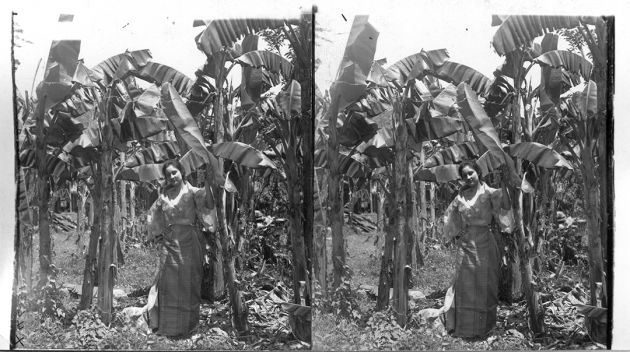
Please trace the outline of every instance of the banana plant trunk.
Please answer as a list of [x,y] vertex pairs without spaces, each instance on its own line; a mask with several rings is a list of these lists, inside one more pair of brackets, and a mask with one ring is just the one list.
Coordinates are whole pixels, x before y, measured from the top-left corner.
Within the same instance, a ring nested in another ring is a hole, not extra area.
[[129,196],[129,215],[130,231],[129,236],[134,239],[135,239],[135,193],[136,183],[134,182],[130,182],[129,185],[130,185]]
[[339,151],[337,124],[337,118],[339,107],[339,97],[333,89],[333,95],[329,120],[329,124],[330,132],[328,142],[328,153],[327,153],[329,169],[328,182],[328,200],[330,207],[329,215],[332,234],[332,253],[333,275],[333,282],[332,289],[333,291],[341,285],[345,262],[345,249],[343,231],[343,219],[342,198],[340,190],[340,186],[341,176],[340,172]]
[[[392,270],[393,264],[393,260],[394,242],[396,235],[397,228],[394,225],[394,217],[392,213],[395,211],[395,201],[393,195],[395,191],[395,182],[390,182],[390,186],[391,190],[389,194],[384,189],[387,199],[387,204],[383,203],[383,231],[385,235],[385,240],[383,252],[381,256],[381,267],[379,277],[378,295],[377,299],[376,310],[379,311],[386,309],[389,304],[389,293],[392,286],[393,274]],[[394,176],[390,175],[390,181]]]
[[523,221],[522,198],[522,191],[515,189],[512,193],[512,197],[511,201],[514,214],[515,228],[518,240],[518,244],[520,271],[522,279],[522,283],[528,307],[529,319],[529,325],[532,332],[537,336],[541,335],[545,333],[544,316],[544,311],[540,308],[538,294],[535,289],[532,282],[532,269],[530,259],[532,248],[525,234]]
[[324,226],[316,225],[315,228],[314,248],[313,265],[314,277],[318,282],[320,286],[321,290],[323,296],[326,297],[328,291],[328,287],[326,278],[327,270],[327,255],[326,238],[327,232]]
[[39,286],[44,287],[50,273],[50,266],[52,259],[50,229],[49,207],[50,193],[50,188],[49,175],[46,169],[46,139],[44,131],[45,107],[46,95],[39,104],[39,112],[36,121],[36,128],[37,136],[36,147],[37,181],[37,186],[38,216],[39,244],[39,263],[40,269]]
[[[545,333],[544,316],[544,311],[540,306],[537,293],[532,283],[532,269],[530,259],[533,243],[527,237],[524,226],[523,207],[523,194],[521,190],[516,187],[521,185],[513,185],[511,193],[511,205],[514,216],[516,236],[518,243],[518,251],[521,279],[522,277],[522,287],[527,301],[529,317],[529,326],[532,332],[535,336],[539,336]],[[518,73],[515,80],[515,86],[517,90],[517,95],[515,101],[512,106],[512,119],[514,144],[522,141],[521,128],[521,115],[520,104],[522,99],[520,87],[522,82],[521,78],[524,70],[522,66],[524,55],[522,52],[519,57],[515,62],[520,62],[520,67],[516,68]],[[521,159],[515,158],[516,173],[522,178]]]
[[[121,225],[121,229],[120,242],[121,246],[124,246],[125,240],[127,237],[127,230],[129,222],[128,214],[127,209],[127,181],[119,181],[120,187],[120,200],[121,200],[120,204],[121,210],[120,209]],[[125,160],[123,156],[123,160]]]
[[99,274],[98,295],[97,300],[102,322],[106,325],[109,325],[112,319],[113,301],[113,292],[115,268],[115,251],[116,239],[114,217],[115,213],[113,172],[113,133],[110,121],[110,104],[104,101],[103,106],[104,106],[99,115],[102,128],[102,146],[101,163],[99,170],[101,175],[100,184],[96,184],[95,187],[101,187],[101,203],[102,209],[99,213],[101,217],[101,238],[99,252],[99,263],[98,261]]
[[[92,293],[95,286],[95,282],[97,277],[97,252],[100,234],[101,232],[100,222],[101,216],[94,216],[92,223],[90,236],[86,258],[82,286],[82,294],[78,309],[81,310],[88,309],[92,303],[93,297]],[[101,177],[100,172],[95,172],[94,175],[95,183],[90,193],[91,197],[91,201],[90,214],[102,214],[101,190],[99,186]]]
[[[223,200],[223,193],[225,192],[220,186],[216,184],[214,177],[214,168],[210,162],[208,165],[207,163],[206,186],[207,197],[214,195],[214,201],[219,225],[217,229],[221,245],[221,252],[223,264],[224,278],[227,284],[232,312],[232,318],[235,329],[240,332],[248,331],[248,310],[245,304],[241,293],[236,284],[236,273],[234,263],[234,242],[232,236],[229,232]],[[222,51],[217,53],[219,57],[215,58],[215,62],[218,74],[216,82],[217,94],[214,113],[215,123],[215,137],[217,144],[224,141],[224,126],[226,122],[224,118],[223,107],[224,91],[223,84],[226,72],[225,65],[227,54]],[[220,172],[223,173],[223,159],[218,157]]]
[[408,297],[410,270],[409,270],[407,249],[411,250],[413,243],[407,240],[411,232],[409,224],[409,219],[407,215],[407,195],[410,185],[407,169],[407,144],[408,134],[404,117],[401,98],[396,102],[394,102],[394,125],[396,130],[395,135],[395,148],[396,154],[394,162],[394,175],[395,191],[394,195],[395,203],[394,222],[396,230],[396,237],[394,241],[395,249],[393,287],[393,300],[392,305],[395,311],[396,320],[399,326],[405,327],[407,322]]
[[[297,72],[297,78],[301,88],[301,116],[303,132],[302,143],[303,143],[302,164],[302,191],[304,196],[303,203],[303,212],[304,216],[303,225],[303,241],[305,244],[305,264],[309,274],[311,271],[313,254],[314,224],[314,203],[313,199],[314,191],[314,161],[313,157],[314,145],[314,125],[315,121],[312,115],[313,83],[313,47],[312,43],[313,15],[309,14],[302,14],[302,20],[300,24],[301,45],[302,49],[299,56],[301,60]],[[305,298],[306,300],[306,305],[311,305],[311,294],[307,294]],[[310,285],[311,280],[309,277],[307,284]],[[309,287],[308,292],[312,292]]]
[[[293,287],[293,303],[302,305],[300,292],[302,280],[308,286],[306,275],[307,266],[306,265],[306,256],[303,232],[303,219],[301,199],[301,185],[299,171],[299,165],[297,161],[297,156],[294,149],[290,145],[286,154],[288,171],[286,169],[289,214],[291,230],[291,246],[293,269],[292,267]],[[309,294],[305,294],[305,299],[308,295]]]
[[[603,287],[605,283],[602,280],[605,269],[603,259],[602,242],[602,238],[605,234],[600,235],[601,228],[600,223],[601,207],[599,195],[597,175],[595,169],[595,161],[591,152],[592,144],[586,143],[582,151],[581,155],[583,166],[583,189],[587,222],[586,228],[588,236],[589,275],[590,281],[590,305],[597,306],[597,283],[601,281]],[[596,325],[591,318],[590,329],[594,329]],[[598,342],[605,343],[605,339],[597,338]],[[601,333],[596,333],[595,336],[601,336]],[[600,179],[600,186],[604,181]],[[588,331],[590,333],[595,331]]]

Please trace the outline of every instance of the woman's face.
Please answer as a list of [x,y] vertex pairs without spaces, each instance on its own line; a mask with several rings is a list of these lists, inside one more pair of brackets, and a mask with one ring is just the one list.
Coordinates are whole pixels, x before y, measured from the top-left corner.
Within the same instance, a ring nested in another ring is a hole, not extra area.
[[479,177],[477,173],[473,168],[469,166],[465,166],[462,170],[461,176],[466,186],[470,187],[472,186],[476,186],[479,182]]
[[182,175],[179,169],[173,165],[170,165],[166,168],[165,173],[166,171],[165,177],[168,185],[171,186],[179,186],[182,182]]

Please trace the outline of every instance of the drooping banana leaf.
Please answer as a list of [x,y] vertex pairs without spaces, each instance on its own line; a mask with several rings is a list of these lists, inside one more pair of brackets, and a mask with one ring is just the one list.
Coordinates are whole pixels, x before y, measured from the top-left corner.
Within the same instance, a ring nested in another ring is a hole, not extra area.
[[45,110],[47,110],[66,98],[73,86],[72,79],[76,70],[80,46],[80,40],[54,40],[51,45],[43,81],[40,88],[36,93],[41,100],[45,94],[47,98],[45,102]]
[[[208,151],[201,133],[195,121],[188,111],[176,90],[168,82],[162,86],[162,97],[161,101],[164,108],[164,113],[175,127],[182,138],[196,155],[202,158],[205,164],[210,163],[215,171],[213,175],[218,185],[225,185],[225,178],[219,170],[219,164],[217,158]],[[182,159],[189,154],[188,152]]]
[[269,168],[276,169],[275,165],[265,154],[249,145],[239,142],[223,142],[221,143],[217,143],[212,146],[212,151],[215,156],[231,160],[240,165],[255,169],[262,168]]
[[286,24],[298,24],[298,19],[258,19],[251,18],[247,19],[228,19],[214,20],[209,23],[204,31],[199,35],[195,39],[198,49],[203,51],[208,57],[219,51],[224,47],[230,47],[240,39],[251,33],[255,33],[265,29],[273,29],[281,27]]
[[492,83],[492,81],[480,72],[465,65],[450,61],[448,61],[435,70],[434,76],[438,78],[451,83],[457,86],[461,83],[466,83],[476,91],[478,95],[486,95]]
[[162,164],[147,164],[145,165],[141,165],[130,168],[123,168],[118,175],[117,180],[123,180],[147,182],[163,179]]
[[355,16],[340,66],[337,75],[336,80],[340,80],[343,74],[345,68],[353,64],[358,66],[358,68],[366,78],[373,63],[379,33],[368,21],[369,16]]
[[341,96],[339,104],[339,111],[343,110],[350,104],[359,98],[363,95],[367,86],[366,78],[369,73],[373,60],[379,33],[368,21],[368,16],[355,16],[342,59],[334,82],[331,87],[330,91],[333,99],[337,96]]
[[152,83],[155,83],[160,86],[167,82],[169,82],[177,91],[182,96],[187,96],[192,88],[194,81],[183,73],[173,68],[166,65],[153,62],[148,62],[146,65],[139,67],[135,75],[140,78]]
[[510,154],[519,158],[527,160],[541,167],[548,169],[557,169],[562,168],[573,169],[570,163],[562,157],[559,153],[544,145],[533,142],[520,142],[522,143],[513,144],[508,147]]
[[387,69],[386,76],[391,77],[395,77],[399,85],[407,84],[409,80],[418,78],[421,79],[426,73],[433,72],[446,63],[449,58],[448,53],[446,49],[439,49],[437,50],[425,51],[421,49],[421,52],[406,57],[393,64]]
[[450,84],[440,92],[432,101],[434,107],[436,111],[437,111],[442,115],[448,115],[451,107],[456,103],[457,99],[457,89],[455,85]]
[[388,70],[384,69],[378,61],[374,61],[370,69],[368,76],[367,81],[371,82],[380,87],[388,87],[389,83],[397,79],[398,77]]
[[282,74],[286,81],[288,81],[292,78],[293,72],[293,65],[286,59],[279,55],[269,51],[263,50],[254,50],[246,53],[238,57],[236,61],[242,64],[257,68],[262,67],[270,71],[280,73]]
[[[73,167],[61,159],[47,153],[45,156],[46,170],[48,174],[58,179],[66,179],[70,177],[71,173],[75,171]],[[31,149],[27,149],[20,152],[18,161],[20,167],[27,167],[37,169],[35,157],[36,151]]]
[[353,112],[349,116],[343,126],[339,131],[338,139],[338,143],[348,147],[351,147],[363,142],[370,140],[377,132],[379,128],[377,124],[367,119],[363,113]]
[[520,187],[521,183],[521,179],[516,172],[513,159],[502,149],[498,134],[482,106],[477,99],[477,94],[465,83],[461,83],[458,87],[458,104],[461,108],[460,112],[466,121],[471,127],[476,136],[487,149],[495,156],[504,162],[508,167],[510,171],[510,180],[515,187]]
[[175,159],[180,151],[178,143],[169,141],[157,144],[154,144],[149,147],[136,152],[133,156],[128,157],[124,167],[131,168],[142,165],[151,164],[158,164],[170,159]]
[[191,89],[191,93],[188,97],[187,106],[192,116],[196,116],[207,106],[212,102],[211,95],[216,93],[216,88],[210,83],[209,76],[204,75],[198,72],[197,73],[197,78]]
[[357,159],[361,159],[359,155],[354,155],[350,156],[344,153],[340,153],[340,162],[339,169],[342,174],[347,176],[351,178],[364,178],[369,177],[370,171],[365,165]]
[[80,50],[81,42],[80,40],[53,40],[51,45],[44,75],[44,77],[48,76],[52,67],[59,65],[61,69],[59,70],[60,76],[56,82],[60,83],[65,82],[70,85],[76,69]]
[[150,51],[147,49],[128,52],[113,56],[103,61],[91,69],[89,73],[90,78],[95,82],[99,82],[104,86],[109,86],[112,82],[118,68],[125,59],[130,63],[135,63],[139,66],[145,66],[152,58]]
[[464,142],[466,143],[458,144],[440,151],[424,161],[423,168],[429,168],[442,165],[451,164],[457,164],[464,160],[472,159],[478,156],[479,150],[476,143],[468,142]]
[[179,134],[189,147],[207,163],[210,161],[209,153],[206,148],[204,139],[195,121],[187,109],[176,90],[169,82],[162,86],[162,92],[161,101],[164,108],[164,113],[174,126]]
[[394,146],[393,129],[391,128],[380,128],[374,136],[369,141],[361,143],[357,148],[357,152],[367,156],[368,166],[373,169],[392,163],[394,159],[395,154],[392,148]]
[[[357,178],[366,177],[371,172],[360,161],[356,160],[361,158],[356,155],[348,156],[349,153],[339,153],[340,163],[340,172],[344,175],[348,176],[352,178]],[[313,161],[314,159],[314,166],[320,168],[328,168],[328,156],[327,158],[328,149],[319,149],[315,151]]]
[[161,97],[161,92],[159,88],[153,82],[137,99],[135,103],[134,110],[136,117],[148,116],[152,115]]
[[416,171],[413,176],[415,181],[440,182],[446,182],[458,180],[460,177],[458,173],[458,165],[453,164],[449,164],[427,168],[421,168]]
[[581,102],[578,106],[581,112],[583,119],[592,118],[597,112],[597,87],[596,83],[591,80],[589,80],[584,89],[582,93]]
[[592,69],[592,64],[577,54],[563,50],[552,50],[541,55],[535,60],[543,66],[548,66],[556,68],[562,67],[570,72],[582,75],[585,80],[589,80]]
[[454,118],[444,116],[427,118],[421,118],[419,115],[415,120],[407,119],[408,123],[412,121],[415,125],[415,134],[413,137],[416,142],[421,142],[443,138],[463,130],[463,124],[461,120]]
[[295,116],[294,113],[298,115],[301,114],[301,86],[296,80],[292,80],[276,97],[276,101],[279,106],[282,110],[286,119],[290,119],[291,117]]
[[498,158],[488,151],[486,151],[476,162],[480,167],[482,171],[482,176],[486,176],[501,165],[504,163]]
[[263,70],[260,68],[246,67],[242,67],[242,82],[240,88],[240,92],[241,108],[246,111],[253,107],[259,101],[263,86]]
[[347,107],[347,112],[354,111],[361,112],[365,112],[369,118],[374,117],[386,111],[392,109],[392,107],[388,100],[384,97],[385,95],[383,91],[379,88],[375,87],[373,88],[369,88],[366,90],[364,95],[354,102]]
[[96,87],[90,76],[90,71],[84,64],[82,59],[78,61],[76,69],[73,77],[72,82],[78,83],[86,87]]
[[552,16],[530,15],[511,15],[504,20],[493,37],[493,46],[496,52],[501,55],[511,52],[541,36],[548,32],[563,28],[569,29],[579,26],[579,18],[575,16]]

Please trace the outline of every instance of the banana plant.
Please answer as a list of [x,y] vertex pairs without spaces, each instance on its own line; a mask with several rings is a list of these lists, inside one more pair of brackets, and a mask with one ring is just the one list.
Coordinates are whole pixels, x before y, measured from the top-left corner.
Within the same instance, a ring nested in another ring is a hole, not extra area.
[[[611,92],[607,90],[607,83],[610,72],[610,63],[608,49],[608,35],[613,25],[613,19],[600,17],[556,16],[507,16],[507,17],[493,17],[493,23],[499,27],[493,38],[493,45],[498,54],[509,56],[520,51],[523,46],[531,46],[531,41],[535,38],[543,35],[545,31],[573,29],[579,32],[580,36],[591,52],[594,62],[592,71],[589,76],[586,59],[582,53],[582,61],[569,53],[551,54],[542,59],[551,67],[563,66],[567,70],[579,71],[585,81],[593,79],[597,88],[597,107],[596,116],[598,133],[596,145],[599,162],[598,179],[593,176],[596,171],[595,167],[587,169],[591,177],[601,182],[595,181],[590,187],[599,188],[599,200],[595,203],[591,203],[587,212],[600,213],[596,225],[589,226],[589,253],[591,272],[591,304],[596,305],[596,282],[605,282],[598,260],[604,253],[611,254],[606,244],[606,235],[610,229],[611,214],[609,210],[611,205],[608,188],[612,183],[611,175],[608,170],[612,167],[608,153],[607,126],[607,117],[611,112],[607,107]],[[596,335],[599,342],[606,340],[605,333],[596,333],[594,328],[595,324],[589,324],[591,336]],[[595,26],[595,37],[591,31],[589,26]],[[519,107],[515,103],[514,112]],[[558,105],[553,100],[551,104]],[[552,105],[547,102],[546,106]]]
[[[241,20],[198,21],[207,28],[195,38],[199,49],[207,55],[207,61],[202,73],[215,79],[216,97],[213,101],[212,115],[214,128],[212,138],[215,143],[236,142],[238,138],[248,144],[256,134],[264,135],[265,143],[271,147],[279,160],[287,179],[290,209],[296,210],[295,214],[291,214],[291,228],[294,264],[294,303],[301,304],[300,291],[300,281],[306,281],[308,294],[305,301],[310,305],[310,281],[306,276],[307,265],[301,214],[297,210],[301,208],[298,165],[300,160],[300,141],[303,135],[295,120],[296,113],[302,117],[300,109],[299,89],[308,89],[309,84],[302,87],[292,79],[296,71],[302,70],[302,62],[295,66],[280,56],[270,52],[257,50],[257,38],[248,35],[264,29],[280,28],[293,34],[293,39],[309,39],[305,37],[297,38],[294,34],[293,26],[300,23],[294,19],[245,19]],[[247,330],[247,315],[235,289],[229,288],[236,328],[240,331]],[[281,75],[286,84],[286,92],[280,92],[277,106],[270,106],[263,92],[280,82],[277,75]],[[250,173],[241,167],[221,162],[224,157],[219,157],[219,173],[230,170],[241,180],[241,185],[246,184]],[[236,64],[242,65],[243,81],[240,89],[232,91],[227,81],[227,75]],[[220,227],[229,225],[227,220],[224,224],[221,216],[229,215],[230,223],[234,225],[236,205],[232,202],[231,211],[225,212],[217,206]],[[240,98],[241,121],[234,120],[236,116],[233,111],[227,111],[225,107],[235,105],[233,99],[237,94]],[[228,241],[227,229],[221,229],[222,247],[229,257],[234,250]],[[299,40],[295,43],[291,42],[293,50],[300,54],[303,48],[295,44],[309,46],[308,41]],[[263,110],[272,117],[272,127],[265,123],[260,115]],[[222,198],[220,189],[214,192],[215,203]],[[224,259],[224,266],[234,268],[233,261]],[[279,137],[279,143],[270,139],[275,136]],[[234,43],[244,37],[242,45]],[[246,205],[242,204],[241,210],[247,212]],[[300,35],[309,34],[301,29]],[[230,66],[226,68],[226,62],[231,62]],[[240,187],[247,193],[247,188]],[[244,128],[234,128],[239,125]]]

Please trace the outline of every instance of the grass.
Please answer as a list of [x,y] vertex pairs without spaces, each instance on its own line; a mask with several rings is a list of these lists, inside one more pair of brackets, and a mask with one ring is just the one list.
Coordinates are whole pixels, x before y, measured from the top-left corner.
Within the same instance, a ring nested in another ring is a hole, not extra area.
[[[502,302],[498,310],[497,324],[494,331],[484,339],[463,339],[449,335],[442,330],[423,323],[418,314],[423,308],[438,308],[444,305],[443,293],[439,299],[425,299],[417,301],[410,301],[412,320],[406,329],[402,329],[385,313],[375,313],[376,300],[357,288],[361,285],[378,285],[380,266],[380,252],[384,240],[383,233],[363,233],[344,225],[344,234],[347,244],[347,253],[346,264],[350,267],[351,277],[350,284],[354,294],[353,298],[362,317],[356,319],[346,319],[317,310],[312,322],[312,328],[314,332],[313,349],[318,350],[480,350],[484,349],[503,350],[546,349],[547,347],[577,349],[602,347],[591,342],[581,326],[583,320],[576,315],[576,310],[558,296],[565,294],[552,289],[562,286],[574,287],[583,281],[578,268],[567,267],[566,273],[563,277],[552,280],[547,272],[540,275],[539,282],[545,284],[544,292],[553,294],[556,301],[560,299],[566,307],[564,311],[557,314],[570,328],[559,331],[550,331],[545,338],[534,339],[528,329],[525,301],[517,302],[510,305]],[[454,273],[455,248],[428,245],[424,259],[426,264],[414,271],[413,290],[420,290],[426,295],[441,291],[448,287]],[[327,239],[329,278],[332,274],[331,249],[331,238]],[[557,317],[546,311],[546,324],[557,326]],[[377,236],[381,236],[375,247],[374,242]]]

